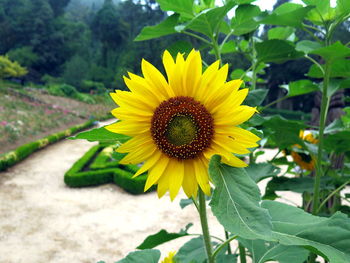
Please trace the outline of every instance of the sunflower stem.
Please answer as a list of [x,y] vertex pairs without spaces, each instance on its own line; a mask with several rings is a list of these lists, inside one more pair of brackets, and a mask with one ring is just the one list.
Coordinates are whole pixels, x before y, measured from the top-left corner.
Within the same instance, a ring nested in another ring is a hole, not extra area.
[[312,214],[317,215],[319,207],[320,200],[319,199],[320,185],[320,181],[323,174],[322,164],[323,146],[324,132],[328,110],[329,104],[328,88],[330,76],[330,66],[327,60],[325,67],[325,72],[323,84],[322,97],[320,114],[319,131],[319,140],[317,156],[316,167],[316,174],[314,184],[314,190],[313,201]]
[[208,263],[215,263],[215,259],[213,258],[212,249],[211,239],[210,237],[208,223],[206,209],[206,205],[205,198],[204,194],[200,188],[198,192],[199,206],[199,211],[200,219],[203,235],[204,244],[205,246],[207,255]]

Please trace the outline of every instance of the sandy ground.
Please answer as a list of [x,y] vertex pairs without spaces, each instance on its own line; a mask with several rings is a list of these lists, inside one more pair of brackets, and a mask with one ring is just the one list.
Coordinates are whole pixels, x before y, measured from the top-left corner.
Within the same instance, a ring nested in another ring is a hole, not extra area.
[[[149,234],[153,234],[162,229],[177,232],[191,222],[195,225],[190,229],[190,233],[200,233],[200,227],[194,206],[189,206],[182,210],[179,205],[180,198],[186,198],[183,193],[172,202],[168,196],[159,200],[155,192],[139,196],[135,196],[128,194],[115,185],[107,185],[96,187],[77,189],[68,188],[63,181],[63,174],[94,144],[83,140],[72,141],[64,140],[33,154],[27,159],[5,172],[0,173],[0,263],[45,263],[49,262],[58,263],[77,262],[92,263],[103,259],[107,263],[119,260],[135,249]],[[185,237],[157,247],[165,254],[170,251],[177,249],[191,237]],[[212,233],[223,238],[223,230],[211,214],[209,218]],[[301,204],[299,195],[289,194],[288,198],[294,203]],[[267,153],[266,157],[275,155],[273,151]],[[266,181],[262,181],[260,185],[263,190]]]

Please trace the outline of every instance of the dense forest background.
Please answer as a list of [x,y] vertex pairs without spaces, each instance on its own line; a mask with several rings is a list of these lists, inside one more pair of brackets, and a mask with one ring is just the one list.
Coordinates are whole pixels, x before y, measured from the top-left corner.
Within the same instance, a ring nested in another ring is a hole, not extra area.
[[[214,57],[205,46],[200,46],[198,41],[185,35],[177,34],[168,36],[153,40],[135,42],[134,40],[144,26],[157,24],[167,16],[154,0],[131,1],[101,0],[0,0],[0,55],[6,54],[10,59],[18,62],[28,70],[28,74],[22,78],[22,82],[28,82],[40,84],[65,83],[73,86],[81,92],[91,92],[91,90],[126,89],[121,76],[128,71],[140,74],[140,61],[143,57],[159,67],[161,63],[160,57],[165,49],[185,49],[192,46],[203,51],[202,54],[207,62],[212,62]],[[271,64],[261,76],[264,81],[258,85],[269,88],[268,100],[273,100],[279,97],[283,91],[279,86],[294,80],[303,79],[311,63],[305,59],[300,59],[282,64]],[[231,71],[238,68],[246,69],[250,66],[244,53],[238,51],[223,56],[223,61],[229,63]],[[283,102],[279,107],[310,112],[312,105],[312,97]],[[344,43],[350,42],[350,21],[340,26],[334,37]],[[267,32],[272,26],[265,26],[255,33],[262,39],[267,38]],[[300,30],[296,32],[296,38],[301,39],[311,39],[311,36]],[[231,36],[244,43],[248,36]],[[278,0],[274,7],[278,6],[289,1],[285,0]]]

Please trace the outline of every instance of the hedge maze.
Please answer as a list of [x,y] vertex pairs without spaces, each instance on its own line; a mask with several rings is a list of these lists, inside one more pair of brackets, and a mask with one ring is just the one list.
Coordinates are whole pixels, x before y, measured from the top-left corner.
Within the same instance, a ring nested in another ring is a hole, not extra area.
[[[147,178],[147,174],[142,174],[135,178],[131,178],[139,168],[137,165],[122,165],[118,162],[126,155],[115,152],[117,145],[112,145],[100,144],[95,146],[94,146],[81,157],[66,173],[64,177],[65,183],[70,187],[82,187],[95,186],[108,183],[114,183],[122,188],[126,191],[132,194],[140,194],[144,193],[144,186]],[[154,187],[149,190],[154,190]]]

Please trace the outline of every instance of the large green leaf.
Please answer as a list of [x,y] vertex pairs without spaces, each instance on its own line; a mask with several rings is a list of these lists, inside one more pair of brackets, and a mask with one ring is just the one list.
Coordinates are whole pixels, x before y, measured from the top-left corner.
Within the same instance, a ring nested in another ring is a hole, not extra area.
[[175,256],[175,260],[176,262],[187,263],[204,263],[206,259],[206,251],[204,246],[204,242],[202,237],[197,237],[199,238],[194,238],[189,241],[182,246],[179,250]]
[[96,128],[88,131],[82,132],[73,137],[69,137],[69,139],[73,140],[80,139],[85,139],[91,142],[97,141],[107,143],[114,143],[119,142],[123,143],[129,140],[130,138],[131,137],[121,134],[114,133],[107,130],[103,127],[99,128]]
[[289,40],[290,36],[294,35],[295,29],[291,27],[274,27],[276,28],[271,28],[268,32],[268,38],[269,40],[273,39],[288,40]]
[[279,244],[275,242],[269,242],[262,240],[256,239],[258,240],[250,240],[239,238],[239,241],[251,252],[252,256],[253,263],[262,263],[272,261],[276,261],[280,263],[303,263],[307,258],[309,253],[306,249],[296,246],[286,246]]
[[237,255],[229,254],[220,254],[222,255],[218,255],[218,257],[216,259],[216,263],[237,263]]
[[285,26],[297,27],[301,27],[302,26],[302,22],[306,16],[309,11],[314,8],[312,6],[304,7],[301,5],[293,3],[284,3],[275,9],[272,14],[263,19],[262,19],[261,23],[266,24]]
[[210,205],[214,214],[227,231],[246,238],[270,237],[271,225],[269,216],[266,210],[260,207],[260,192],[258,187],[254,181],[248,176],[244,169],[231,167],[220,162],[220,156],[215,155],[212,158],[209,165],[209,173],[215,187]]
[[333,151],[336,153],[340,153],[349,152],[350,150],[350,131],[342,131],[337,133],[329,135],[326,138],[325,136],[324,143],[325,149],[331,152]]
[[296,49],[297,51],[301,51],[307,54],[314,50],[321,48],[323,46],[319,43],[314,41],[306,40],[301,40],[303,41],[299,41],[296,45]]
[[337,2],[336,11],[338,16],[346,15],[350,13],[350,1],[346,0],[337,0]]
[[163,11],[172,11],[179,14],[184,17],[186,18],[190,18],[194,17],[193,0],[157,0],[158,3]]
[[297,121],[288,120],[277,115],[278,116],[266,117],[263,126],[267,129],[264,129],[264,135],[265,133],[282,149],[286,148],[289,146],[295,144],[303,145],[303,141],[299,138],[299,132],[305,128],[305,124]]
[[216,34],[218,30],[221,23],[225,23],[223,20],[226,15],[228,11],[230,11],[235,4],[233,1],[230,1],[225,4],[225,6],[212,8],[213,9],[208,9],[203,11],[195,17],[190,21],[188,23],[184,28],[185,29],[190,29],[208,36],[209,37],[211,37]]
[[281,87],[286,89],[288,92],[288,96],[290,97],[297,96],[313,92],[319,90],[317,85],[311,81],[309,80],[299,80],[297,81],[291,82],[287,85],[281,85]]
[[[346,59],[339,59],[335,61],[334,61],[331,66],[330,75],[331,78],[341,77],[348,78],[350,77],[350,60]],[[320,69],[319,67],[314,64],[310,67],[310,68],[308,73],[306,74],[310,77],[315,78],[323,78],[323,74]],[[324,65],[321,66],[324,68]]]
[[267,40],[256,44],[257,58],[260,62],[272,62],[281,63],[285,61],[301,57],[302,53],[295,50],[295,49],[294,45],[287,41],[283,40],[274,39],[272,40]]
[[322,57],[326,60],[334,60],[344,58],[350,56],[350,48],[349,48],[344,45],[339,41],[337,41],[337,42],[331,45],[326,47],[322,47],[318,49],[311,51],[310,54],[313,54],[318,55]]
[[259,16],[261,13],[259,6],[246,4],[244,5],[240,5],[235,11],[235,16],[232,18],[231,22],[231,26],[234,31],[235,36],[236,35],[240,35],[248,33],[252,31],[256,30],[259,25],[259,23],[253,18]]
[[272,218],[273,230],[273,236],[280,244],[284,245],[301,246],[325,258],[331,263],[350,263],[350,219],[344,214],[338,212],[329,218],[314,216],[298,208],[288,205],[273,201],[263,201],[262,206],[268,210]]
[[324,25],[325,22],[332,20],[335,18],[336,13],[335,9],[331,7],[330,2],[330,0],[321,0],[323,1],[317,0],[302,0],[304,3],[310,6],[314,6],[315,8],[308,13],[307,18],[309,20],[318,25]]
[[[281,176],[275,177],[267,183],[264,199],[275,199],[277,196],[275,191],[290,191],[300,193],[308,192],[311,193],[314,191],[314,178],[310,177],[304,177],[292,178]],[[331,179],[328,177],[323,177],[321,181],[321,189],[334,189],[334,186],[330,183]]]
[[121,260],[116,262],[117,263],[146,263],[144,262],[151,263],[158,263],[161,254],[159,250],[155,250],[147,249],[148,250],[137,251],[129,253],[125,258]]
[[249,167],[244,168],[246,172],[256,183],[262,180],[263,179],[274,176],[277,176],[280,172],[280,168],[276,167],[269,163],[253,163],[248,166]]
[[178,233],[170,233],[163,229],[161,230],[157,233],[153,235],[148,236],[137,248],[138,249],[142,249],[142,250],[146,249],[150,249],[155,247],[159,245],[178,238],[183,237],[188,235],[187,231],[190,226],[192,226],[192,224],[188,224],[185,229],[183,229]]
[[268,92],[268,89],[257,89],[249,92],[247,97],[246,98],[244,103],[247,105],[252,106],[257,106],[261,105],[263,101],[264,101],[266,96]]
[[171,34],[177,33],[176,29],[175,31],[175,26],[178,24],[179,16],[178,14],[173,14],[165,19],[165,20],[158,24],[153,26],[148,26],[144,27],[140,33],[135,39],[135,41],[140,41],[152,39]]

